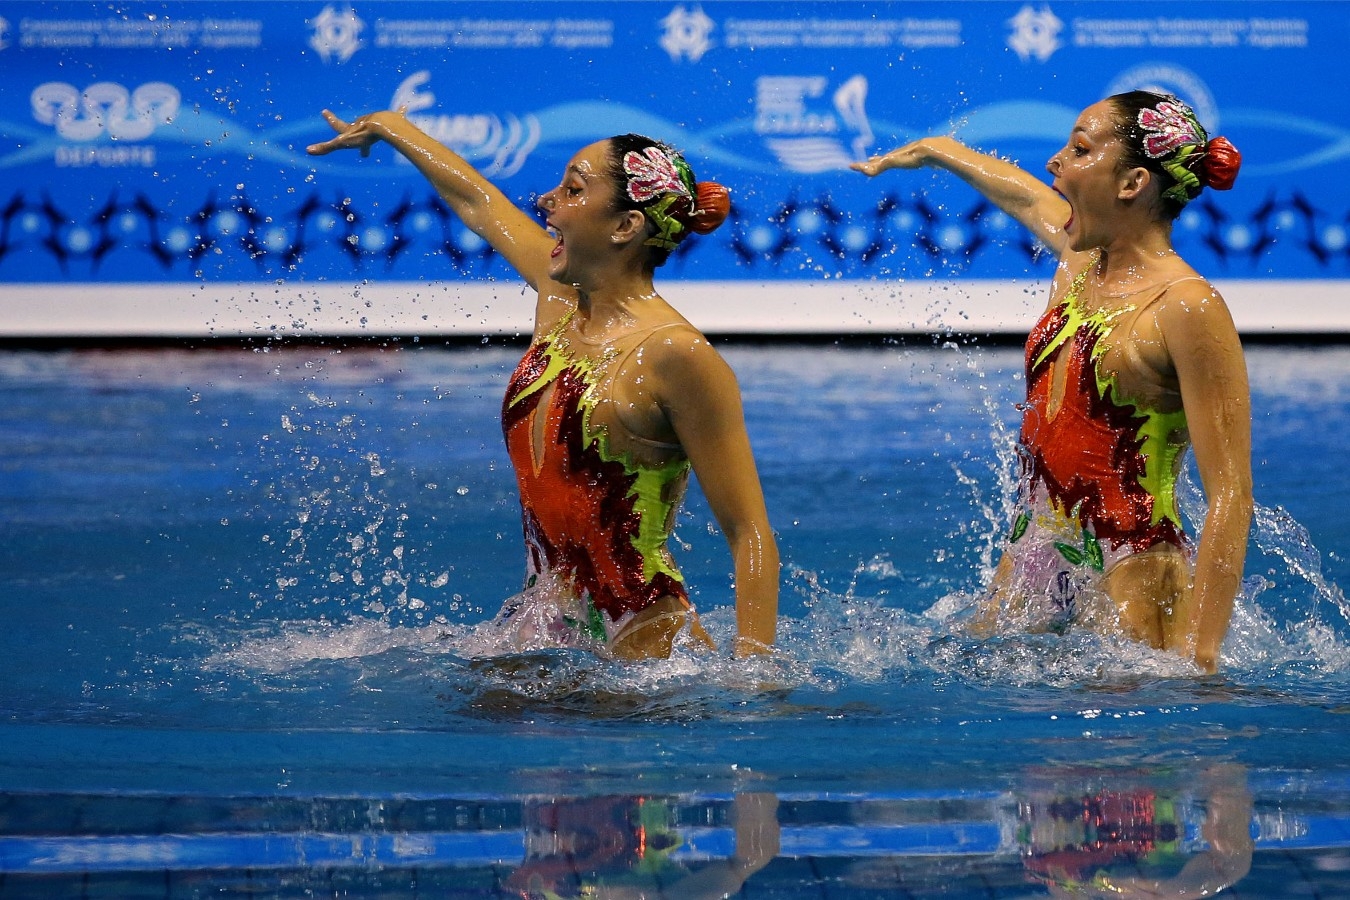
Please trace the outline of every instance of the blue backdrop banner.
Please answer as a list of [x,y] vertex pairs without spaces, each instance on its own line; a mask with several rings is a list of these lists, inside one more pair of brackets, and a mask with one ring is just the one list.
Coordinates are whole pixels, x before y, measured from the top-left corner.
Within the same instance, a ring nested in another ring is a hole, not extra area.
[[847,165],[925,134],[946,132],[1040,172],[1081,108],[1113,92],[1142,86],[1166,89],[1191,103],[1210,132],[1228,136],[1245,156],[1236,188],[1195,201],[1175,227],[1179,251],[1224,289],[1245,329],[1350,330],[1350,312],[1337,307],[1350,266],[1350,187],[1340,174],[1350,153],[1350,93],[1345,88],[1350,2],[722,2],[323,2],[79,2],[0,0],[0,332],[11,334],[294,331],[400,333],[519,330],[532,309],[505,262],[460,224],[411,166],[387,150],[309,158],[303,148],[332,134],[318,113],[328,107],[343,116],[400,107],[425,131],[463,154],[524,207],[557,182],[568,157],[585,143],[620,132],[639,131],[681,147],[699,175],[732,189],[733,214],[717,233],[686,243],[663,271],[663,289],[711,331],[1023,329],[1051,263],[1015,224],[949,175],[895,172],[870,181]]

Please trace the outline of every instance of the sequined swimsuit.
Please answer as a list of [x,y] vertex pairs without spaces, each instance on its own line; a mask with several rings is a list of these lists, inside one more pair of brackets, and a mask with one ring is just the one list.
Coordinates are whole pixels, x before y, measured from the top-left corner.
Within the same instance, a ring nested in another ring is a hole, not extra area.
[[[1085,312],[1079,303],[1089,266],[1075,278],[1063,300],[1045,312],[1026,343],[1027,396],[1020,437],[1022,468],[1020,507],[1010,537],[1014,559],[1014,587],[1019,593],[1050,596],[1070,615],[1073,597],[1081,587],[1089,587],[1117,560],[1161,544],[1188,550],[1175,496],[1180,457],[1187,445],[1185,411],[1160,412],[1121,398],[1114,376],[1100,365],[1110,346],[1112,331],[1124,317],[1158,300],[1165,288],[1119,309]],[[1055,367],[1062,367],[1063,396],[1054,405]]]
[[[1033,491],[1043,491],[1053,505],[1068,514],[1112,549],[1124,546],[1137,553],[1161,542],[1179,545],[1183,542],[1175,495],[1178,460],[1186,445],[1175,437],[1187,427],[1184,412],[1161,413],[1121,399],[1113,376],[1099,367],[1117,320],[1140,306],[1085,314],[1078,305],[1087,269],[1076,278],[1063,301],[1046,312],[1029,337],[1026,349],[1027,403],[1022,424],[1021,445],[1024,451],[1024,474]],[[1066,366],[1063,395],[1058,409],[1052,409],[1052,378],[1055,365]]]
[[[517,475],[526,543],[529,584],[544,572],[560,578],[587,604],[587,630],[600,640],[619,623],[665,596],[689,604],[682,578],[666,547],[686,487],[690,465],[683,453],[672,453],[669,463],[646,467],[611,449],[608,432],[590,421],[597,404],[607,398],[611,380],[626,358],[659,327],[630,335],[609,346],[599,360],[574,355],[565,336],[570,314],[526,352],[510,380],[503,405],[503,428],[509,455]],[[628,439],[670,452],[679,446],[642,440],[630,435]]]
[[1036,882],[1059,887],[1077,895],[1123,893],[1112,881],[1130,876],[1171,877],[1186,863],[1184,801],[1180,798],[1143,788],[1074,796],[1026,798],[1019,802],[1020,826],[1016,834],[1027,871]]

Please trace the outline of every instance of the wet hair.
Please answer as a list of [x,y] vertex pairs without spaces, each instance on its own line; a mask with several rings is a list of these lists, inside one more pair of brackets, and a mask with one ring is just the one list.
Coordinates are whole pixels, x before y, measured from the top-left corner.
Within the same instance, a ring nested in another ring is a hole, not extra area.
[[641,211],[646,218],[649,237],[644,242],[651,250],[650,260],[653,267],[663,265],[671,253],[690,233],[706,234],[720,226],[729,213],[729,195],[726,188],[715,182],[698,182],[683,155],[667,144],[642,135],[631,133],[609,138],[610,176],[615,188],[616,203],[619,208]]
[[1190,106],[1175,96],[1143,90],[1133,90],[1106,98],[1115,113],[1115,131],[1123,147],[1121,162],[1123,169],[1142,167],[1158,177],[1162,188],[1160,196],[1161,211],[1167,220],[1174,220],[1188,202],[1198,196],[1205,186],[1224,191],[1232,187],[1241,164],[1241,155],[1225,137],[1210,138]]

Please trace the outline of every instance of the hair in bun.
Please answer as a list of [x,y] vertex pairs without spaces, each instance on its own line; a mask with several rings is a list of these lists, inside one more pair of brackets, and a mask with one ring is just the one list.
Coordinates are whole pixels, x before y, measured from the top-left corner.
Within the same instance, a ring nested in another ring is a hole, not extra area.
[[1242,158],[1231,142],[1222,137],[1210,138],[1191,107],[1175,96],[1137,89],[1107,98],[1116,113],[1116,134],[1123,144],[1122,163],[1126,168],[1143,167],[1158,176],[1162,185],[1161,200],[1165,217],[1173,220],[1188,202],[1198,196],[1206,186],[1225,191],[1232,187]]
[[730,200],[728,188],[716,182],[705,181],[697,183],[695,208],[688,218],[688,228],[699,234],[708,234],[718,228],[726,219],[730,211]]
[[671,252],[691,233],[706,234],[718,228],[730,213],[729,190],[715,182],[697,182],[690,167],[680,152],[662,142],[637,134],[625,134],[610,139],[613,177],[619,205],[623,208],[641,211],[647,219],[649,236],[643,243],[652,249],[652,263],[658,266],[664,263]]

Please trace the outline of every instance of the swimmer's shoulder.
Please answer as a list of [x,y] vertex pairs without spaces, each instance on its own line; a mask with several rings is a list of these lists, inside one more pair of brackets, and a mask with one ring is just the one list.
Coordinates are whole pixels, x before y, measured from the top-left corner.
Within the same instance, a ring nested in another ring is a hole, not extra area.
[[654,330],[643,342],[643,349],[663,383],[685,384],[710,380],[735,382],[735,375],[720,353],[703,333],[683,318],[669,322]]
[[1196,317],[1231,324],[1231,314],[1224,298],[1217,288],[1207,279],[1187,266],[1179,270],[1176,276],[1170,280],[1156,301],[1158,312],[1164,319],[1179,316]]
[[1152,308],[1150,319],[1159,331],[1170,358],[1188,348],[1218,348],[1241,355],[1241,343],[1230,309],[1219,291],[1205,278],[1193,272],[1171,282]]

